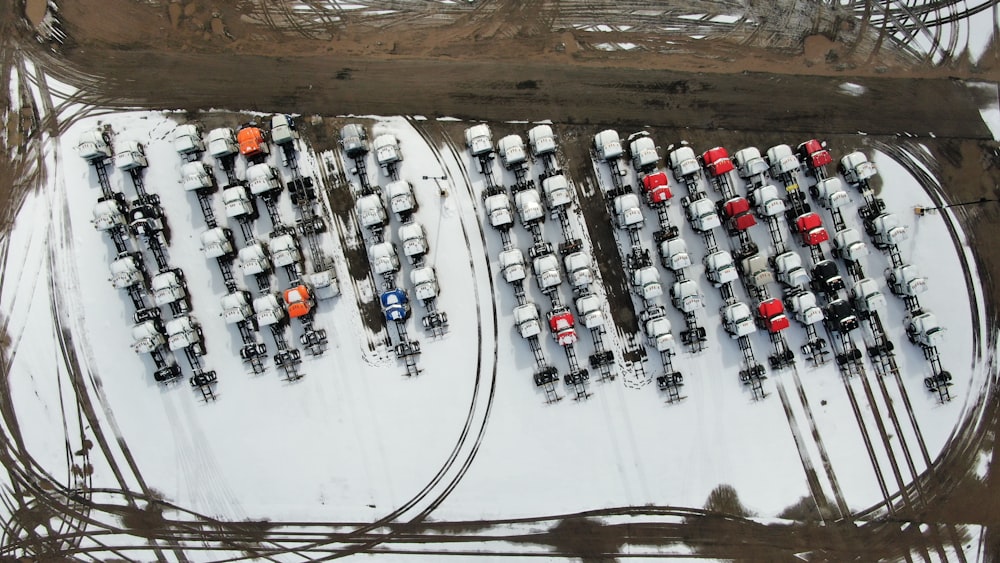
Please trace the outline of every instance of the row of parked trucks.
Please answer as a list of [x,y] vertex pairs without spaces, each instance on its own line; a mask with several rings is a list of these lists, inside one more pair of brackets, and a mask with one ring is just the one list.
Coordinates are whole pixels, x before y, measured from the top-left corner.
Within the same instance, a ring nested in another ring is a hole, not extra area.
[[[313,310],[316,300],[336,296],[339,292],[336,278],[317,237],[324,224],[313,208],[316,200],[311,178],[301,176],[295,158],[294,141],[298,136],[290,116],[278,115],[272,118],[269,136],[252,121],[235,132],[229,127],[215,128],[204,137],[200,127],[193,123],[179,125],[173,132],[173,146],[182,159],[181,184],[185,190],[196,194],[208,227],[200,236],[204,256],[218,261],[228,292],[220,299],[226,323],[237,325],[244,341],[240,354],[258,374],[262,371],[266,348],[256,331],[261,327],[270,326],[278,345],[275,361],[291,376],[299,358],[298,351],[288,346],[279,330],[285,319],[298,318],[305,328],[301,340],[313,353],[322,353],[326,340],[325,331],[312,327]],[[279,173],[266,161],[270,152],[268,136],[283,153],[282,163],[291,171],[293,179],[289,184],[293,203],[301,215],[296,230],[283,224],[276,206],[277,196],[283,187]],[[218,188],[212,166],[199,159],[205,151],[222,163],[228,181],[221,192],[226,218],[238,220],[247,245],[238,249],[230,229],[218,223],[209,196]],[[121,169],[130,170],[147,165],[141,144],[127,141],[113,151],[115,164]],[[167,303],[167,299],[177,299],[181,292],[178,273],[170,272],[169,276],[156,275],[150,285],[154,302]],[[78,146],[81,156],[97,161],[111,154],[99,133],[84,133]],[[257,198],[263,199],[275,229],[267,241],[257,241],[250,223],[258,216]],[[243,275],[257,279],[262,295],[251,299],[249,291],[239,288],[231,272],[234,259]],[[269,292],[269,282],[264,282],[272,268],[285,268],[289,275],[290,288],[276,293]],[[154,341],[151,330],[159,327],[144,324],[135,328],[136,351],[147,352]],[[297,233],[307,237],[316,271],[310,275],[303,271],[303,258]],[[96,227],[105,229],[113,206],[104,197],[94,211]],[[214,377],[193,377],[191,383],[210,398]],[[238,179],[235,164],[236,154],[246,157],[245,179]],[[200,340],[201,332],[192,321],[189,333]],[[105,177],[98,166],[99,178]]]
[[[425,330],[436,336],[443,334],[448,326],[448,315],[436,307],[440,289],[435,268],[425,263],[429,248],[424,227],[413,218],[418,206],[411,182],[399,177],[398,168],[403,158],[397,138],[389,132],[377,135],[369,146],[367,132],[361,124],[349,123],[340,130],[340,142],[345,154],[355,164],[351,172],[358,177],[360,185],[356,195],[355,212],[365,237],[372,274],[382,279],[382,289],[379,297],[385,324],[395,327],[398,339],[393,348],[398,358],[404,360],[408,375],[417,375],[420,371],[415,358],[420,352],[419,342],[410,338],[406,329],[406,321],[411,316],[410,295],[397,283],[396,274],[402,269],[399,254],[400,247],[410,267],[408,278],[415,298],[421,303],[425,311],[421,321]],[[366,161],[370,151],[388,179],[384,188],[370,183]],[[388,229],[390,212],[398,223],[393,240],[393,231]]]
[[[811,139],[794,151],[786,145],[773,146],[764,156],[754,146],[738,151],[732,160],[721,146],[697,155],[686,145],[670,152],[670,165],[675,176],[697,191],[697,179],[703,170],[727,198],[717,203],[699,195],[684,199],[685,214],[694,229],[706,235],[723,226],[739,248],[733,253],[712,247],[704,260],[707,278],[719,289],[741,279],[758,303],[756,311],[743,302],[729,298],[720,313],[726,330],[736,339],[748,335],[759,327],[766,329],[775,343],[781,331],[789,326],[786,309],[808,329],[809,341],[803,348],[808,356],[823,362],[825,343],[814,328],[821,324],[836,334],[848,333],[859,326],[859,318],[874,319],[885,300],[873,278],[858,277],[845,298],[836,297],[847,286],[835,263],[822,256],[821,244],[831,244],[834,257],[852,265],[869,253],[860,231],[839,224],[832,238],[818,214],[809,210],[795,178],[802,161],[817,180],[808,193],[826,209],[837,209],[851,200],[840,179],[821,172],[833,160],[823,144]],[[630,138],[628,155],[634,165],[649,173],[639,176],[649,203],[670,199],[669,182],[657,177],[655,145],[646,134]],[[876,201],[861,210],[865,230],[876,247],[898,255],[897,244],[906,237],[906,227]],[[636,194],[622,192],[620,181],[602,186],[613,199],[612,211],[618,228],[637,228],[643,221]],[[927,284],[914,267],[894,258],[885,276],[891,291],[910,299]],[[910,306],[911,313],[905,323],[908,338],[928,350],[942,332],[932,314]],[[676,271],[691,263],[683,239],[662,237],[658,240],[661,262],[665,268]],[[840,160],[840,172],[849,183],[864,184],[876,172],[863,153],[853,152]],[[612,161],[626,153],[616,132],[607,129],[594,136],[596,157]],[[768,223],[777,252],[771,257],[760,254],[746,230],[757,222],[756,216]],[[797,252],[784,246],[777,218],[784,216],[794,234],[815,260],[810,270]],[[728,185],[728,174],[735,169],[748,185],[747,199],[721,188]],[[784,299],[771,298],[761,289],[776,279],[785,289]],[[793,360],[791,350],[786,347],[784,353],[772,355],[772,366]],[[927,384],[933,389],[951,377],[946,373]],[[787,181],[781,188],[768,181],[767,175]],[[838,361],[845,361],[844,349],[839,351]],[[816,295],[830,296],[825,305]],[[612,179],[621,170],[613,166]],[[891,350],[891,342],[881,348]]]
[[[97,230],[108,233],[118,254],[110,265],[110,280],[113,287],[126,291],[135,309],[132,328],[133,348],[137,353],[149,354],[155,366],[154,379],[164,383],[173,381],[181,375],[181,368],[170,355],[173,351],[185,357],[191,369],[191,384],[204,390],[206,399],[213,397],[210,386],[216,379],[215,372],[204,368],[200,358],[206,353],[201,326],[190,312],[187,284],[182,270],[169,265],[166,249],[168,245],[165,218],[158,195],[147,192],[142,175],[148,164],[144,146],[135,140],[120,139],[112,145],[108,128],[98,127],[83,131],[77,142],[77,153],[95,167],[102,194],[93,210],[93,224]],[[113,190],[108,174],[107,164],[110,159],[119,171],[130,174],[137,197],[128,202],[124,193]],[[150,254],[157,271],[151,278],[148,272],[147,264]],[[160,307],[168,307],[172,318],[164,319]]]
[[[605,348],[603,302],[594,289],[595,278],[591,256],[584,249],[570,221],[569,211],[574,200],[573,188],[558,164],[556,139],[551,126],[544,124],[529,129],[527,146],[518,134],[503,136],[494,148],[491,131],[484,123],[465,129],[465,139],[470,155],[477,160],[487,184],[482,194],[486,221],[500,233],[502,248],[498,257],[502,278],[513,288],[518,304],[513,311],[514,323],[519,335],[527,341],[536,361],[535,384],[543,389],[549,402],[560,398],[555,388],[559,372],[545,357],[539,338],[545,327],[565,353],[569,369],[562,379],[579,400],[590,395],[587,388],[591,370],[598,370],[602,379],[613,379],[613,353]],[[590,331],[595,351],[589,357],[589,369],[579,365],[576,348],[578,319]],[[549,299],[551,307],[543,318],[536,303],[528,299],[524,285],[532,274],[541,293]],[[509,189],[495,181],[491,163],[497,154],[505,169],[513,173],[515,180]],[[514,243],[510,231],[518,221],[533,240],[526,256]],[[544,237],[541,225],[546,218],[556,219],[563,239],[556,247]],[[576,315],[563,301],[559,291],[563,281],[567,281],[572,289]],[[542,165],[537,184],[530,175],[529,151],[532,159]]]

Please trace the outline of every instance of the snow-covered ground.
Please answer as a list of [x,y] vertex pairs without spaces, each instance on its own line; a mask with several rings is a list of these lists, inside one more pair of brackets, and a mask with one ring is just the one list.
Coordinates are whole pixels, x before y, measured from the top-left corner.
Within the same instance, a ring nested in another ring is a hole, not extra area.
[[[887,258],[876,252],[866,262],[887,295],[886,323],[897,348],[903,387],[888,379],[883,396],[871,375],[844,383],[833,365],[769,373],[766,400],[754,401],[736,376],[740,354],[718,322],[719,292],[705,284],[709,349],[701,354],[679,353],[674,366],[685,374],[684,402],[668,406],[653,384],[631,379],[619,353],[620,379],[593,385],[591,399],[547,404],[530,379],[535,364],[512,324],[513,295],[498,273],[499,236],[484,223],[479,194],[486,183],[463,147],[429,146],[410,120],[389,117],[365,122],[371,133],[395,133],[406,156],[398,173],[413,183],[420,206],[415,218],[425,226],[442,291],[438,307],[450,315],[450,331],[439,340],[426,337],[416,319],[407,328],[423,343],[419,377],[403,377],[403,364],[368,343],[379,340],[360,321],[355,290],[343,257],[343,245],[360,244],[355,225],[334,219],[322,245],[334,258],[344,295],[319,304],[316,325],[329,331],[330,345],[323,357],[304,356],[302,381],[285,383],[271,363],[264,375],[249,375],[238,357],[239,336],[220,316],[219,300],[225,291],[216,264],[202,257],[198,236],[206,227],[194,195],[179,186],[181,161],[169,141],[176,122],[169,113],[129,112],[102,117],[119,138],[144,142],[151,165],[143,174],[147,191],[160,195],[172,235],[167,253],[171,265],[183,268],[208,348],[203,364],[219,373],[218,400],[207,404],[185,382],[165,387],[153,382],[151,361],[130,351],[132,305],[107,279],[114,250],[107,236],[91,227],[91,211],[100,193],[95,170],[73,152],[78,134],[98,124],[96,117],[79,120],[51,147],[49,183],[26,203],[8,240],[0,303],[12,342],[10,386],[27,449],[55,481],[65,482],[80,442],[79,424],[90,437],[89,422],[78,422],[67,357],[74,353],[100,426],[126,444],[137,471],[124,471],[123,484],[136,489],[138,478],[176,504],[223,519],[372,521],[398,510],[402,519],[433,507],[433,519],[452,520],[555,514],[622,505],[700,506],[717,485],[732,484],[744,505],[761,517],[773,517],[809,493],[803,466],[816,467],[826,496],[841,495],[854,512],[879,503],[881,492],[845,388],[853,389],[890,493],[898,489],[887,453],[874,429],[890,403],[900,412],[901,435],[886,421],[893,460],[903,460],[904,443],[919,473],[927,468],[917,446],[921,439],[933,461],[978,398],[986,376],[974,349],[991,343],[975,340],[962,266],[940,215],[914,218],[911,208],[927,201],[915,180],[886,157],[875,155],[884,184],[881,197],[912,229],[901,253],[931,277],[931,290],[920,298],[949,331],[941,359],[955,376],[954,400],[942,405],[922,388],[928,365],[902,332],[903,304],[889,294],[881,275]],[[91,453],[92,487],[121,488],[112,469],[126,466],[124,453],[110,440],[109,459]],[[315,155],[302,143],[297,160],[304,173],[318,178],[345,168],[341,154]],[[704,249],[676,206],[670,210],[697,259],[691,275],[701,280]],[[111,185],[132,197],[135,190],[128,175],[109,167]],[[566,368],[560,349],[545,337],[545,355],[564,373]],[[792,395],[792,423],[784,411],[776,385]],[[904,391],[912,405],[920,440],[903,409]],[[427,176],[447,175],[447,197]],[[806,339],[795,324],[788,334],[794,348]],[[369,155],[372,182],[388,181]],[[266,216],[256,221],[257,236],[267,237],[268,222]],[[517,226],[514,240],[526,250],[528,235]],[[290,202],[282,195],[282,217],[294,218]],[[845,216],[856,223],[857,193]],[[765,334],[753,340],[759,351],[769,350]],[[546,238],[556,241],[557,225],[546,223]],[[294,344],[300,331],[294,321],[286,333]],[[493,171],[508,183],[513,177],[497,164]],[[585,335],[578,346],[583,357],[592,349]],[[211,196],[217,216],[223,217],[219,194]],[[795,398],[798,378],[809,406]],[[870,382],[876,400],[870,406],[864,390]],[[287,283],[281,272],[273,277],[276,289]],[[683,326],[679,313],[669,310],[675,326]],[[900,461],[902,482],[913,478]],[[762,228],[754,236],[762,245],[768,233]],[[813,424],[825,451],[811,437]],[[331,181],[327,190],[350,189]],[[821,468],[828,456],[833,475]],[[575,178],[581,190],[589,179]]]

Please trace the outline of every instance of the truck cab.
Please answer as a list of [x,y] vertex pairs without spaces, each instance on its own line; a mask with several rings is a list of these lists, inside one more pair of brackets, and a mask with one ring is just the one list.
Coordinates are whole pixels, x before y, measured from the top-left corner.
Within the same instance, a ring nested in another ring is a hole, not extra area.
[[753,315],[749,306],[742,302],[737,301],[733,303],[723,306],[720,312],[725,330],[732,338],[737,338],[748,335],[756,331],[756,326]]
[[661,352],[669,350],[674,347],[674,337],[672,333],[672,326],[662,307],[654,307],[648,310],[648,313],[643,315],[643,327],[646,338],[657,350]]
[[522,224],[526,226],[543,219],[544,217],[544,210],[541,204],[541,200],[537,190],[533,188],[527,188],[516,193],[515,197],[515,201]]
[[412,212],[415,206],[415,202],[412,187],[408,181],[404,180],[395,180],[388,183],[385,188],[388,196],[390,209],[399,216]]
[[214,187],[214,178],[210,169],[206,164],[200,161],[191,161],[183,164],[181,168],[182,184],[184,189],[188,191],[196,191]]
[[282,294],[284,304],[289,318],[301,318],[310,315],[315,305],[315,300],[309,287],[304,284],[299,284],[285,290]]
[[786,211],[786,205],[784,201],[780,196],[779,188],[772,184],[764,184],[750,191],[749,198],[750,203],[755,206],[756,213],[761,217],[775,217],[780,215]]
[[261,274],[271,270],[271,265],[266,246],[259,242],[240,249],[238,253],[240,268],[245,276]]
[[511,283],[517,282],[523,280],[527,277],[527,270],[525,260],[523,254],[519,248],[511,248],[501,252],[499,256],[499,260],[504,278],[506,282]]
[[899,217],[892,213],[884,213],[872,219],[865,221],[865,229],[872,238],[877,248],[885,248],[897,244],[908,239],[908,228],[900,222]]
[[428,252],[428,246],[423,226],[419,223],[415,222],[411,222],[400,226],[398,231],[399,237],[402,242],[403,250],[404,255],[413,263]]
[[721,207],[722,213],[726,219],[728,230],[732,235],[756,225],[756,220],[750,211],[750,202],[745,198],[738,196],[730,199],[724,202]]
[[788,328],[790,324],[784,310],[784,306],[781,300],[774,298],[763,300],[758,306],[757,311],[757,317],[759,325],[773,335]]
[[274,168],[265,163],[259,163],[249,166],[246,170],[246,176],[248,185],[251,192],[255,195],[263,194],[271,191],[278,190],[282,187],[281,183]]
[[870,162],[865,154],[859,151],[856,151],[843,156],[840,161],[839,169],[848,183],[857,184],[864,182],[875,176],[877,172],[874,164]]
[[263,132],[253,121],[240,129],[237,135],[237,140],[241,154],[248,159],[261,158],[269,154],[269,147],[265,140]]
[[848,302],[843,299],[836,299],[828,304],[825,310],[825,318],[828,328],[834,332],[847,333],[858,328],[859,322],[854,310]]
[[340,143],[343,148],[346,155],[350,158],[357,158],[364,155],[368,152],[367,134],[362,124],[350,123],[343,126],[340,131]]
[[834,251],[834,255],[841,257],[846,260],[856,261],[868,255],[870,251],[857,230],[852,228],[846,228],[836,233],[833,240]]
[[799,290],[790,294],[786,299],[786,304],[790,310],[794,313],[796,320],[805,325],[811,325],[824,320],[825,315],[822,309],[818,306],[815,294],[807,290]]
[[513,314],[515,325],[521,337],[526,339],[538,336],[541,332],[541,324],[537,307],[534,303],[529,302],[514,309]]
[[702,169],[696,157],[693,149],[689,146],[682,146],[670,152],[669,157],[670,165],[676,179],[683,181],[687,177],[698,173]]
[[513,214],[509,197],[504,191],[484,198],[484,205],[491,225],[497,229],[509,228],[513,223]]
[[675,238],[662,241],[658,246],[662,265],[666,268],[676,272],[684,269],[692,264],[691,257],[684,239],[676,236]]
[[562,280],[557,256],[553,253],[547,253],[536,256],[533,261],[533,269],[539,288],[544,292],[551,289],[556,288],[561,284]]
[[928,312],[921,312],[908,318],[905,323],[907,337],[913,343],[925,347],[935,347],[943,341],[945,329],[940,326],[935,315]]
[[536,158],[556,152],[556,142],[551,126],[546,124],[542,124],[536,126],[529,130],[529,144],[532,153]]
[[165,328],[169,349],[174,351],[192,348],[198,356],[203,354],[204,350],[202,342],[202,331],[200,326],[191,315],[182,315],[166,322]]
[[700,309],[704,308],[704,297],[699,289],[698,284],[693,280],[687,279],[673,283],[670,293],[673,306],[684,313],[691,313]]
[[174,131],[173,140],[173,144],[176,151],[181,155],[196,154],[205,150],[205,145],[202,139],[200,129],[197,125],[190,123],[178,125]]
[[248,292],[244,291],[237,291],[224,295],[221,299],[222,316],[226,324],[236,324],[250,319],[254,314]]
[[550,210],[555,210],[570,204],[572,200],[568,182],[566,178],[563,174],[556,174],[545,178],[542,182],[542,188],[546,198],[546,203]]
[[774,265],[778,275],[778,280],[787,287],[801,287],[806,285],[810,280],[810,275],[803,267],[803,263],[801,258],[795,251],[789,251],[780,254],[774,258]]
[[591,293],[583,296],[576,299],[575,304],[578,315],[581,319],[582,324],[589,329],[593,329],[603,326],[605,322],[605,317],[603,312],[601,299],[596,295]]
[[294,142],[294,140],[298,138],[298,134],[294,122],[290,116],[285,114],[277,114],[271,117],[270,126],[270,136],[272,141],[278,145],[282,145]]
[[222,194],[226,216],[231,218],[236,217],[253,216],[255,213],[255,208],[245,188],[239,185],[235,185],[224,190]]
[[803,163],[804,161],[810,170],[815,170],[823,167],[832,162],[832,158],[829,152],[825,147],[825,144],[815,139],[811,139],[797,146],[799,157]]
[[186,283],[180,269],[171,269],[160,272],[152,277],[150,287],[155,305],[160,306],[168,305],[172,303],[182,303],[187,295],[186,290]]
[[673,195],[669,185],[666,173],[662,171],[657,171],[642,176],[641,183],[648,203],[652,205],[668,204]]
[[868,313],[873,313],[885,308],[886,301],[875,280],[871,278],[864,278],[855,283],[851,291],[851,296],[854,307],[858,310]]
[[550,331],[557,343],[561,346],[570,346],[574,344],[578,341],[578,336],[575,327],[575,321],[570,309],[563,307],[552,311],[548,315],[548,319]]
[[709,231],[720,226],[721,222],[713,202],[707,198],[702,198],[697,200],[687,202],[686,209],[687,215],[694,229],[700,232],[704,232]]
[[814,289],[821,291],[828,295],[833,295],[837,292],[845,288],[844,280],[839,271],[836,264],[830,260],[824,260],[814,265],[812,272],[812,281]]
[[130,140],[128,141],[119,141],[115,143],[114,151],[115,153],[114,159],[115,167],[121,170],[126,171],[148,167],[148,162],[143,145],[137,141]]
[[774,276],[769,267],[768,259],[759,253],[742,259],[741,264],[742,272],[745,277],[747,282],[754,287],[761,288],[774,281]]
[[233,130],[227,127],[212,129],[208,136],[208,149],[209,153],[212,157],[217,159],[231,156],[237,154],[239,150]]
[[769,163],[772,176],[776,178],[786,174],[792,174],[799,169],[800,163],[790,147],[784,143],[770,148],[767,152],[767,160]]
[[102,199],[94,206],[92,222],[96,230],[105,231],[126,227],[127,223],[125,212],[124,198],[117,199],[113,198],[110,199]]
[[769,169],[768,163],[763,159],[759,150],[755,147],[750,146],[740,150],[735,153],[733,157],[738,174],[743,179],[749,181],[755,178],[761,178]]
[[254,314],[254,318],[257,324],[262,327],[274,325],[285,319],[285,313],[277,294],[272,293],[268,293],[255,298],[252,302]]
[[886,271],[887,282],[891,291],[897,295],[912,297],[924,293],[927,289],[927,279],[921,275],[915,266],[905,264],[897,268],[891,268]]
[[122,253],[111,263],[110,268],[111,275],[110,280],[114,288],[119,289],[124,289],[145,282],[145,276],[143,271],[141,258],[138,254]]
[[596,134],[594,138],[594,147],[600,160],[609,161],[620,157],[623,153],[623,149],[620,137],[616,130],[608,129]]
[[417,299],[425,302],[438,296],[439,288],[435,270],[429,266],[417,267],[410,272],[410,280],[414,288],[414,293]]
[[735,168],[730,158],[727,150],[723,147],[715,147],[704,152],[701,158],[706,170],[711,177],[721,177],[729,173]]
[[616,220],[619,228],[628,229],[636,229],[641,228],[644,224],[644,217],[640,205],[639,199],[637,195],[633,193],[626,193],[615,198],[613,204]]
[[716,288],[726,284],[738,279],[738,272],[733,259],[730,253],[726,251],[721,250],[707,255],[704,260],[706,275]]
[[527,158],[523,141],[519,135],[512,134],[501,138],[498,143],[498,149],[502,164],[509,170],[524,163]]
[[370,229],[383,227],[386,221],[386,212],[381,197],[377,194],[371,194],[358,198],[355,207],[361,227]]
[[386,242],[373,244],[369,249],[369,261],[374,274],[379,275],[394,273],[399,270],[400,265],[395,246],[392,242]]
[[644,300],[648,301],[660,296],[663,292],[659,272],[654,266],[647,266],[635,269],[632,273],[632,278],[633,286],[637,292]]
[[150,353],[160,348],[165,345],[166,339],[163,325],[159,318],[142,322],[135,325],[132,330],[132,336],[133,340],[132,347],[135,352],[141,354]]
[[340,287],[335,272],[331,269],[327,269],[305,275],[304,278],[312,289],[316,298],[322,300],[333,298],[340,294]]
[[641,131],[628,137],[629,145],[629,153],[631,156],[632,164],[636,171],[643,172],[650,170],[655,167],[659,160],[660,156],[653,140],[646,131]]
[[381,166],[386,166],[395,164],[403,160],[398,141],[394,135],[390,134],[383,134],[376,137],[373,142],[373,150],[374,148],[377,163]]
[[298,243],[292,234],[286,233],[271,237],[269,245],[273,264],[277,267],[283,267],[292,265],[300,262],[302,257]]
[[386,321],[397,322],[405,321],[410,316],[411,310],[410,303],[407,294],[402,290],[397,288],[386,291],[380,294],[380,305]]
[[801,234],[803,244],[809,246],[815,246],[829,240],[829,233],[822,224],[822,220],[818,214],[814,212],[808,212],[799,216],[795,221],[795,228]]
[[589,254],[584,252],[579,251],[566,255],[563,261],[568,280],[573,287],[577,289],[586,287],[593,282],[592,260]]
[[850,202],[850,196],[844,188],[840,179],[836,177],[830,177],[818,181],[816,185],[810,188],[810,193],[814,199],[818,199],[823,207],[830,209],[838,208]]
[[96,127],[85,131],[79,136],[76,148],[78,155],[88,161],[99,161],[112,156],[111,148],[109,144],[107,135],[102,127]]
[[485,124],[478,124],[465,130],[466,145],[472,155],[477,157],[491,154],[493,152],[492,135],[489,126]]
[[231,256],[234,252],[233,236],[230,230],[224,227],[217,227],[207,230],[200,236],[201,247],[205,257],[210,259]]

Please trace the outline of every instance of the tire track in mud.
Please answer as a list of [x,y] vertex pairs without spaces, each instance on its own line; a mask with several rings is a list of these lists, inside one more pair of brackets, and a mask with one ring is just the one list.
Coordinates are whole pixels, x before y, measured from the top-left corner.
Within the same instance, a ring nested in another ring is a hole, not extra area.
[[[337,230],[346,265],[361,323],[368,334],[368,353],[378,353],[378,360],[389,360],[388,355],[383,352],[391,347],[391,337],[383,319],[378,303],[378,288],[368,260],[366,243],[363,234],[363,230],[354,211],[355,200],[353,183],[349,181],[345,173],[347,168],[340,151],[331,151],[336,163],[333,177],[329,169],[332,165],[325,159],[317,159],[318,169],[322,176],[324,199],[331,214],[332,222]],[[371,299],[364,302],[363,295],[371,293]],[[334,193],[333,190],[345,190],[350,193]],[[361,282],[367,282],[368,288],[363,290]],[[370,356],[362,350],[363,357],[367,360]]]
[[[456,553],[455,545],[473,543],[478,548],[469,554],[488,557],[506,552],[486,547],[495,542],[515,543],[523,548],[517,552],[520,556],[581,557],[580,549],[567,548],[560,528],[567,523],[591,522],[593,531],[613,531],[618,540],[626,544],[636,528],[644,531],[642,536],[657,545],[682,543],[704,557],[719,556],[718,548],[727,549],[722,554],[737,558],[746,555],[747,537],[752,537],[751,547],[767,546],[770,560],[791,560],[809,545],[788,526],[769,526],[750,519],[698,509],[667,507],[626,507],[522,518],[429,523],[418,527],[404,525],[386,540],[379,531],[366,536],[383,547],[367,552],[385,555],[409,551],[395,546],[403,544],[426,545],[448,545],[447,549],[420,549],[421,554]],[[908,529],[874,524],[840,531],[829,526],[814,527],[809,534],[822,545],[831,546],[840,545],[840,534],[846,533],[848,539],[865,546],[865,557],[874,560],[912,560],[908,551],[900,552],[900,541],[921,532],[912,526]],[[283,537],[273,533],[266,541],[276,544],[288,544],[285,549],[292,550],[306,542],[343,535],[336,526],[355,526],[359,523],[287,523],[281,525]],[[253,557],[266,557],[265,553],[246,550],[246,545],[234,548],[211,545],[204,547],[205,553],[241,551],[245,556],[220,558],[214,561],[235,561]],[[620,544],[616,542],[605,546],[608,557],[664,557],[661,553],[621,553]],[[333,559],[344,555],[342,550],[328,544],[311,551],[318,556],[311,560]],[[232,534],[206,528],[203,538],[208,541],[240,541]],[[177,536],[186,542],[202,539],[200,530],[193,529]],[[142,546],[124,545],[118,546],[119,552],[144,550]],[[78,551],[85,554],[106,552],[109,548],[84,548]],[[690,525],[700,523],[707,525],[692,535]],[[503,526],[514,529],[502,534],[496,529]],[[829,557],[839,553],[824,551]],[[537,544],[535,551],[525,548]],[[731,544],[726,537],[736,538]]]

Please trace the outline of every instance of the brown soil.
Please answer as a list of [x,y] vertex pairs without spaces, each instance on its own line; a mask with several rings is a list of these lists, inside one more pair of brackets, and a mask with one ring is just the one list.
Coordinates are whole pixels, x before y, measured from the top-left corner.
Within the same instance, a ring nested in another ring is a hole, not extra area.
[[[996,43],[977,66],[962,62],[916,66],[881,41],[843,39],[866,31],[833,14],[822,29],[777,39],[771,47],[758,36],[695,41],[683,33],[597,33],[556,26],[562,5],[554,1],[484,0],[399,21],[342,14],[340,21],[297,28],[288,24],[288,3],[262,0],[222,2],[136,2],[132,0],[83,0],[59,3],[58,20],[68,39],[62,44],[40,43],[33,37],[44,13],[45,0],[26,0],[23,13],[0,12],[0,35],[57,77],[82,87],[81,98],[96,104],[196,110],[219,107],[327,115],[352,113],[445,115],[493,120],[551,119],[557,123],[566,156],[578,178],[589,177],[588,139],[600,123],[626,128],[648,127],[663,145],[685,138],[700,147],[724,139],[732,146],[795,141],[823,134],[838,155],[876,138],[892,141],[900,133],[914,134],[933,151],[941,166],[939,174],[952,202],[998,196],[1000,152],[977,112],[982,103],[960,81],[1000,79]],[[819,559],[898,558],[915,537],[890,524],[861,529],[850,527],[747,528],[720,517],[689,520],[681,531],[598,526],[574,519],[547,536],[554,545],[576,549],[581,557],[600,560],[623,543],[648,534],[650,542],[702,540],[702,555],[724,558],[775,560],[812,548]],[[985,524],[990,530],[987,553],[996,558],[998,543],[991,532],[1000,521],[1000,504],[981,500],[1000,498],[1000,484],[994,474],[982,483],[967,470],[974,452],[943,467],[922,520]],[[8,147],[0,158],[0,213],[1,227],[33,179],[26,172],[31,155],[17,152],[40,138],[37,114],[23,95],[21,113],[7,116]],[[999,296],[1000,252],[993,243],[1000,205],[963,208],[962,214],[973,240],[992,309]],[[599,41],[628,41],[642,46],[635,52],[603,52],[592,47]],[[157,529],[162,515],[131,514],[126,524]],[[836,93],[843,81],[863,83],[869,92],[859,98]],[[0,49],[0,78],[6,79],[17,49]],[[333,146],[332,131],[317,131],[316,142]],[[0,100],[9,108],[7,88],[0,88]],[[808,513],[807,507],[795,506],[789,513]],[[270,23],[255,23],[263,14]]]
[[48,5],[47,0],[25,0],[25,16],[33,27],[40,26],[48,10]]

